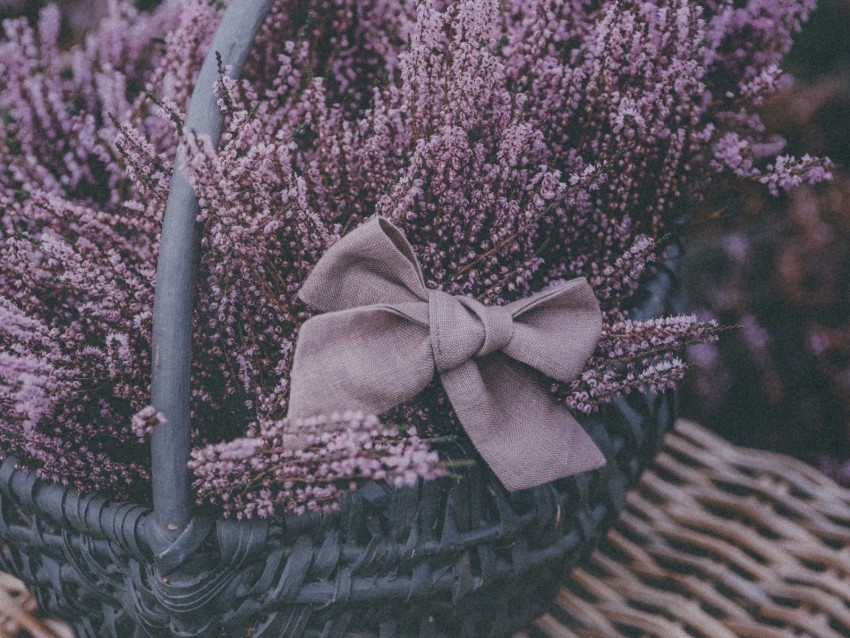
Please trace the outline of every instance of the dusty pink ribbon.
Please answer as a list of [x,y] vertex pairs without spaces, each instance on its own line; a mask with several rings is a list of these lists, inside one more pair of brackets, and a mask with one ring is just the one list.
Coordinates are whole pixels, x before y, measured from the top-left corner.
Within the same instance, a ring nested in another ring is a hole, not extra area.
[[315,266],[298,294],[308,304],[324,313],[311,318],[301,326],[294,357],[289,415],[296,418],[353,410],[379,414],[415,396],[430,383],[436,369],[456,414],[479,453],[506,488],[514,492],[604,465],[604,456],[566,408],[557,402],[532,368],[558,381],[569,382],[581,372],[596,344],[601,328],[601,310],[586,279],[575,279],[504,306],[485,306],[474,299],[427,288],[413,250],[400,230],[384,218],[376,217],[356,228],[331,247]]

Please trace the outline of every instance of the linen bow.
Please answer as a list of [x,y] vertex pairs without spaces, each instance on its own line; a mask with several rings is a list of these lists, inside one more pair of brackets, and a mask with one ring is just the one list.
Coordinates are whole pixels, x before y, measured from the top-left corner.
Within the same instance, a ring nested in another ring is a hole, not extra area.
[[557,402],[533,369],[561,382],[571,381],[580,373],[594,349],[601,330],[601,312],[588,282],[581,277],[504,306],[485,306],[473,298],[453,295],[426,287],[415,253],[401,231],[386,219],[377,216],[344,236],[323,255],[307,278],[298,296],[321,312],[301,325],[293,361],[289,413],[294,419],[355,409],[377,415],[415,396],[430,383],[436,370],[459,420],[479,453],[505,487],[511,491],[528,488],[604,465],[604,456],[568,410]]

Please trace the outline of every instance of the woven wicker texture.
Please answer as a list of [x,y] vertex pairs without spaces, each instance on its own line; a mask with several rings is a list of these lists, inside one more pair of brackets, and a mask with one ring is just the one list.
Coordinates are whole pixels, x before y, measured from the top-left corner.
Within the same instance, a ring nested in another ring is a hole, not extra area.
[[[44,481],[9,458],[0,465],[0,570],[17,575],[31,587],[42,611],[70,622],[79,638],[233,638],[249,631],[254,638],[324,638],[356,635],[362,638],[505,638],[544,612],[559,589],[567,571],[589,555],[625,506],[627,493],[661,447],[663,435],[674,426],[674,392],[658,394],[633,393],[579,419],[608,461],[605,467],[511,494],[480,464],[457,468],[460,480],[427,481],[417,488],[390,489],[375,482],[365,483],[335,512],[288,515],[282,524],[214,519],[209,512],[200,512],[174,542],[159,536],[150,511],[139,505],[119,503]],[[634,319],[676,313],[680,308],[680,289],[671,268],[661,265],[635,297]],[[448,456],[464,456],[462,440],[444,450]]]
[[617,636],[651,636],[661,638],[785,638],[795,637],[838,638],[850,636],[850,493],[807,465],[785,456],[735,447],[694,424],[680,420],[638,488],[630,493],[626,510],[589,561],[574,571],[549,612],[521,637],[606,638]]
[[[592,557],[574,571],[550,610],[517,638],[613,638],[619,636],[652,636],[660,638],[749,638],[798,637],[837,638],[850,635],[850,491],[840,488],[812,468],[788,457],[734,447],[695,424],[681,420],[635,491],[629,494],[627,509]],[[17,580],[2,574],[0,580],[0,630],[2,638],[69,638],[69,631],[34,617],[34,603]]]
[[37,614],[36,603],[21,581],[8,574],[0,573],[0,638],[73,638],[71,631],[65,626],[55,621],[40,619]]

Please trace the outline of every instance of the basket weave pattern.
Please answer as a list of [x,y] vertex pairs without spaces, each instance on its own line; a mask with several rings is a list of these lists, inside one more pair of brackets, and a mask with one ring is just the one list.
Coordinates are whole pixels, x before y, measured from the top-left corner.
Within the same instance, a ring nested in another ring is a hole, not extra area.
[[[38,480],[34,474],[19,470],[11,457],[0,466],[0,538],[5,539],[0,566],[31,585],[42,611],[70,621],[79,638],[205,637],[312,638],[353,635],[381,638],[415,636],[483,637],[505,635],[537,615],[556,592],[565,569],[586,554],[624,506],[626,493],[658,449],[663,434],[673,424],[673,395],[632,395],[581,421],[608,463],[604,468],[510,495],[483,466],[464,470],[462,481],[422,482],[418,488],[392,490],[376,483],[366,485],[344,503],[339,512],[288,517],[280,524],[262,520],[239,522],[194,509],[187,463],[190,443],[189,407],[194,269],[200,247],[197,200],[187,179],[178,169],[173,178],[163,223],[153,309],[153,347],[152,404],[162,411],[169,423],[152,434],[153,512],[139,505],[115,503]],[[228,5],[203,66],[183,125],[217,141],[223,119],[212,90],[219,63],[238,73],[271,0],[243,1]],[[636,319],[675,313],[678,288],[671,270],[662,266],[636,299]]]
[[[33,473],[18,471],[10,459],[0,467],[0,536],[7,541],[0,555],[0,568],[20,577],[31,587],[44,613],[69,620],[79,638],[163,636],[237,636],[250,627],[253,638],[340,636],[352,631],[364,636],[497,636],[516,630],[540,613],[558,590],[566,569],[586,555],[624,506],[627,493],[673,423],[672,395],[634,394],[581,421],[609,462],[605,468],[511,495],[480,466],[466,470],[463,480],[426,482],[419,487],[393,490],[371,482],[346,501],[341,512],[288,517],[281,526],[262,521],[240,522],[198,514],[176,540],[163,547],[149,510],[136,505],[114,503],[39,480]],[[671,312],[676,284],[672,272],[663,267],[643,291],[636,317]]]
[[[514,638],[613,638],[621,636],[700,638],[761,638],[765,636],[811,636],[837,638],[850,634],[850,491],[841,488],[810,467],[788,457],[734,447],[695,424],[680,420],[637,487],[629,493],[627,507],[598,549],[572,573],[549,610]],[[0,574],[0,638],[70,638],[67,629],[35,617],[34,602],[18,580]]]
[[850,493],[805,463],[782,455],[735,447],[695,424],[681,420],[637,488],[629,494],[627,508],[590,561],[574,571],[552,608],[523,638],[546,636],[593,638],[624,636],[741,638],[792,637],[840,638],[850,635]]

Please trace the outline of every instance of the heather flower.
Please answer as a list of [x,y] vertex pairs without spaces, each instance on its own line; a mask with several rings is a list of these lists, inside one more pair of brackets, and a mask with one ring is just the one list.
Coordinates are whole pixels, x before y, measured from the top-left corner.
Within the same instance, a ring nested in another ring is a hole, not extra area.
[[138,412],[131,418],[130,427],[133,432],[140,441],[146,440],[156,427],[163,426],[166,422],[165,417],[152,406],[147,406]]
[[241,518],[259,517],[268,518],[279,512],[329,511],[338,508],[340,498],[360,480],[382,480],[395,487],[412,486],[421,478],[432,479],[447,474],[437,455],[412,431],[403,433],[384,426],[376,416],[357,413],[345,413],[296,421],[263,422],[256,437],[241,438],[194,450],[190,466],[195,473],[199,504],[210,501],[221,506],[225,514]]
[[768,166],[768,174],[759,177],[759,183],[767,184],[771,194],[778,195],[780,190],[789,191],[803,184],[815,184],[830,180],[832,176],[830,171],[832,164],[828,159],[816,158],[806,154],[798,159],[787,155],[778,156],[774,163]]
[[604,325],[595,353],[590,358],[587,369],[570,384],[554,384],[552,389],[571,409],[587,414],[601,405],[636,389],[657,392],[672,388],[683,376],[687,366],[680,357],[690,346],[709,343],[718,340],[721,329],[715,320],[701,321],[694,315],[633,321],[628,319]]
[[34,27],[21,18],[3,23],[0,71],[7,82],[0,103],[0,312],[9,319],[0,326],[2,450],[48,477],[139,499],[147,496],[146,434],[160,421],[150,406],[151,309],[159,231],[176,150],[182,148],[204,226],[196,308],[192,378],[193,462],[200,499],[242,517],[329,507],[354,481],[369,478],[411,484],[414,475],[433,476],[436,465],[420,436],[454,430],[452,411],[438,384],[383,419],[403,422],[410,434],[389,436],[370,417],[324,418],[323,427],[349,426],[318,446],[321,437],[299,449],[284,446],[290,370],[298,327],[310,314],[296,298],[302,281],[329,245],[376,212],[393,220],[413,243],[429,285],[499,305],[572,277],[587,276],[603,306],[607,330],[583,377],[560,395],[581,413],[630,390],[665,390],[682,376],[681,348],[716,336],[716,326],[686,318],[629,323],[628,302],[659,256],[657,243],[707,183],[735,174],[759,181],[772,192],[829,178],[830,164],[825,159],[778,157],[783,141],[767,135],[753,106],[784,82],[777,66],[813,3],[769,0],[638,1],[436,0],[319,0],[296,12],[291,0],[276,1],[260,32],[241,80],[230,80],[224,67],[214,88],[226,120],[219,146],[183,127],[184,111],[221,9],[218,2],[166,0],[149,12],[113,1],[96,29],[70,48],[59,46],[59,11],[48,7]]
[[[764,149],[759,150],[750,142],[731,132],[724,135],[714,146],[714,166],[731,170],[736,176],[756,179],[759,183],[767,185],[771,195],[778,196],[781,191],[789,191],[803,184],[812,185],[831,180],[832,162],[827,158],[817,158],[806,154],[799,158],[783,155],[776,157],[775,161],[768,165],[765,172],[756,167],[756,160],[765,154]],[[783,143],[776,144],[776,150],[782,149]],[[771,154],[772,150],[766,153]]]
[[626,320],[626,313],[621,308],[624,302],[631,298],[638,288],[642,277],[645,271],[657,258],[657,245],[655,241],[646,235],[638,235],[630,249],[589,279],[589,283],[594,287],[596,294],[607,320]]
[[[588,414],[598,409],[601,405],[634,391],[653,392],[662,392],[673,388],[684,376],[687,365],[678,356],[648,365],[639,371],[630,371],[622,376],[609,369],[594,369],[584,372],[570,387],[570,391],[565,398],[566,405],[576,412]],[[555,391],[561,391],[556,386]]]

